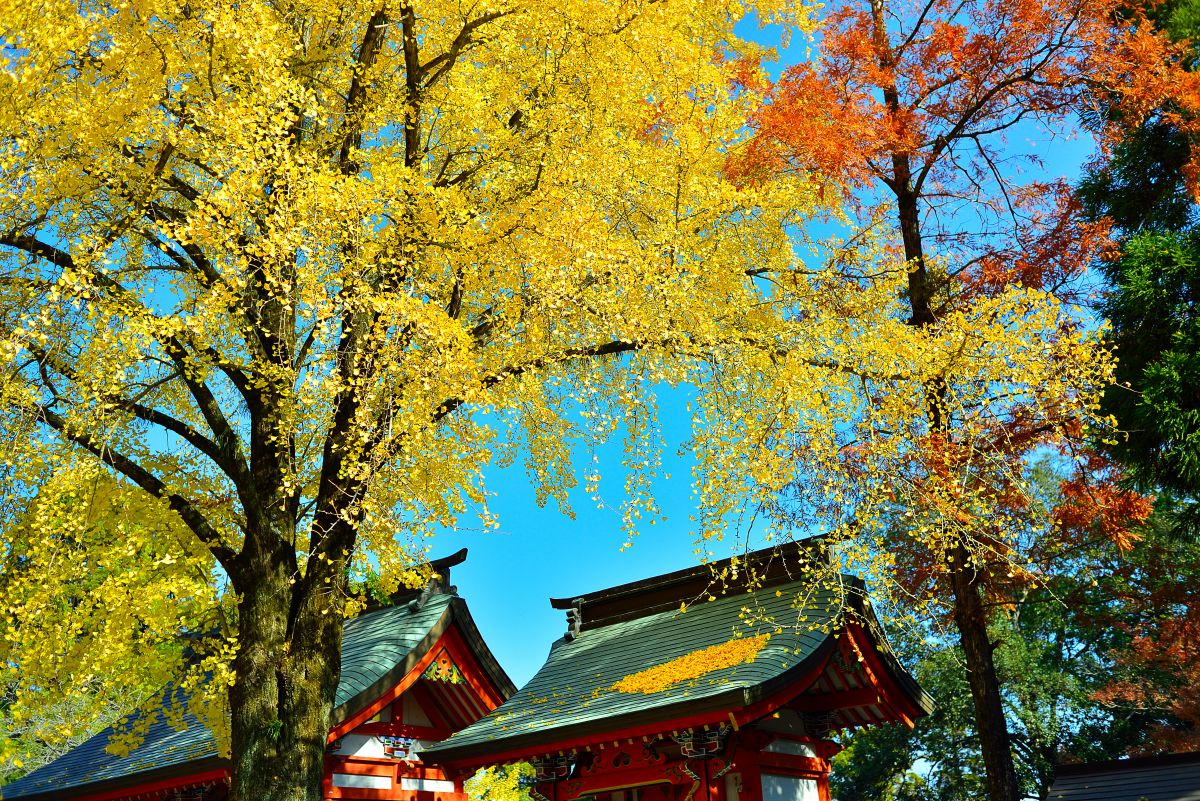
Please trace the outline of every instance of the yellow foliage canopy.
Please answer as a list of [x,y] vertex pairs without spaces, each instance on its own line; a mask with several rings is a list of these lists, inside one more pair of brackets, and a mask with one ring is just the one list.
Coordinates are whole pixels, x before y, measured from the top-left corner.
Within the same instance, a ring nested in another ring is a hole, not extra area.
[[481,801],[530,801],[529,793],[521,786],[521,779],[531,779],[535,773],[529,763],[517,763],[509,765],[485,768],[466,782],[465,789],[469,797]]
[[[0,429],[8,518],[0,529],[0,555],[34,550],[12,524],[49,476],[69,487],[104,467],[152,499],[187,537],[156,542],[168,552],[129,566],[149,584],[204,555],[209,578],[236,607],[236,633],[203,652],[238,672],[257,719],[235,702],[232,726],[258,745],[262,775],[298,776],[325,732],[320,706],[343,615],[360,608],[353,582],[377,572],[382,591],[421,581],[421,538],[473,512],[490,526],[484,467],[524,453],[540,498],[562,505],[577,480],[569,454],[624,430],[630,467],[625,524],[658,514],[647,489],[659,462],[654,388],[703,376],[714,356],[790,346],[791,306],[776,307],[769,272],[791,270],[790,228],[823,211],[818,185],[802,174],[760,189],[731,182],[721,167],[747,137],[746,121],[763,99],[735,82],[738,57],[758,51],[732,32],[749,7],[740,2],[444,0],[429,2],[218,0],[0,3]],[[70,613],[0,589],[7,614],[38,622],[19,634],[48,658]],[[804,10],[774,0],[757,5],[760,17],[807,24]],[[123,649],[100,635],[91,644],[107,667]],[[209,620],[185,616],[176,627],[195,637],[210,633]],[[94,586],[98,608],[115,607],[116,588]],[[207,664],[173,661],[198,684]],[[243,797],[243,767],[235,753],[233,795]],[[71,578],[47,566],[47,580]]]
[[[11,736],[0,741],[0,770],[30,768],[59,753],[58,743],[79,743],[141,705],[160,706],[164,687],[179,676],[185,658],[197,659],[178,635],[186,631],[229,634],[231,608],[213,580],[211,557],[162,503],[135,489],[117,483],[94,467],[49,477],[21,519],[5,535],[6,551],[0,564],[0,684],[5,702],[0,713],[0,723]],[[226,713],[221,680],[191,686],[191,710],[219,731],[224,729]],[[228,654],[209,654],[196,665],[216,677],[227,669]],[[138,734],[127,732],[112,745],[119,751]],[[142,728],[154,720],[152,715],[139,721]]]

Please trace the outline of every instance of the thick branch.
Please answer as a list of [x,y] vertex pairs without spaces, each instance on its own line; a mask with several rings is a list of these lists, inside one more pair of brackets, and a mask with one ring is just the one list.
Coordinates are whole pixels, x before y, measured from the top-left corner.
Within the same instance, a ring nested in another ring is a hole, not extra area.
[[[224,462],[225,456],[214,442],[187,423],[157,409],[149,407],[111,392],[104,392],[99,396],[103,402],[124,410],[132,414],[137,418],[158,426],[179,436],[209,458],[223,470],[228,473],[232,472]],[[25,344],[41,367],[50,369],[76,384],[81,383],[80,377],[74,369],[55,358],[45,350],[31,343]],[[56,398],[60,395],[45,376],[42,381]]]
[[361,147],[363,107],[365,103],[366,89],[364,78],[373,65],[386,35],[388,20],[386,12],[382,8],[373,14],[367,24],[367,28],[360,46],[346,102],[346,130],[342,140],[338,156],[338,163],[343,173],[349,174],[357,171],[358,165],[351,160],[351,150]]
[[69,269],[74,267],[73,258],[67,253],[34,237],[18,233],[14,230],[0,238],[0,244],[18,249],[43,259],[60,268]]
[[[222,452],[227,454],[228,464],[217,463],[240,490],[247,489],[243,464],[238,453],[238,441],[236,433],[222,411],[213,393],[203,381],[198,381],[188,376],[189,366],[187,362],[188,350],[185,344],[173,335],[156,335],[157,340],[172,360],[215,437],[215,443]],[[15,247],[47,260],[64,269],[75,269],[75,262],[69,254],[30,236],[11,233],[0,238],[0,244]],[[131,305],[138,314],[149,313],[127,289],[105,274],[92,271],[88,273],[100,287],[115,294],[120,301]],[[244,377],[237,371],[227,367],[219,353],[208,349],[206,355],[211,356],[242,392],[252,391]]]
[[472,36],[477,29],[488,23],[512,13],[511,11],[494,11],[485,14],[465,24],[446,51],[420,67],[418,72],[419,78],[425,88],[434,85],[452,69],[460,54],[475,41]]
[[402,9],[402,31],[406,81],[406,101],[404,135],[405,147],[405,165],[410,168],[415,166],[421,158],[421,150],[419,136],[421,88],[422,69],[419,60],[415,13],[412,4],[405,4]]

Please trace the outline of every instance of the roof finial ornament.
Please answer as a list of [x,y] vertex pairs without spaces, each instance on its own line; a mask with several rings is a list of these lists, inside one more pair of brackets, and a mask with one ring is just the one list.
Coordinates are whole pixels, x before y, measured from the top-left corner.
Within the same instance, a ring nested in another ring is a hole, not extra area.
[[582,612],[580,606],[577,605],[566,610],[568,629],[564,636],[567,642],[573,641],[580,634],[582,622]]
[[430,598],[443,592],[442,578],[435,574],[428,579],[418,596],[410,602],[409,607],[411,611],[416,612],[423,608]]

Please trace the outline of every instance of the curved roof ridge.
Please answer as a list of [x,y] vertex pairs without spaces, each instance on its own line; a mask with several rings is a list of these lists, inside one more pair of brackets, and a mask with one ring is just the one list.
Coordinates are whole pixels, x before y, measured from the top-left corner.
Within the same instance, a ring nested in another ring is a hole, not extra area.
[[567,610],[570,630],[578,631],[666,611],[710,594],[714,584],[721,584],[724,592],[767,589],[795,581],[799,575],[814,566],[831,566],[824,537],[818,536],[734,555],[727,558],[579,595],[550,599],[551,608]]

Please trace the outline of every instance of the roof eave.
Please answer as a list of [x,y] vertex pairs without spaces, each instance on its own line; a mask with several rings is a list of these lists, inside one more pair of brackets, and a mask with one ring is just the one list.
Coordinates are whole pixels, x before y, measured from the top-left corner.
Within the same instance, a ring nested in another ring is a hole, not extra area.
[[[679,722],[711,713],[713,721],[724,719],[723,712],[733,704],[740,704],[743,699],[743,688],[733,688],[719,694],[702,699],[679,702],[668,706],[639,711],[606,719],[604,724],[613,724],[597,732],[593,722],[576,723],[548,730],[542,730],[514,735],[503,739],[445,749],[429,748],[421,753],[422,761],[451,767],[480,766],[502,762],[510,762],[564,749],[558,745],[586,740],[582,747],[590,743],[599,743],[634,735],[625,733],[640,732],[647,726],[654,726],[666,731],[681,727]],[[553,734],[553,738],[547,739],[544,734]],[[665,710],[668,716],[661,717]]]
[[451,600],[450,607],[455,620],[464,639],[495,686],[505,700],[516,694],[517,688],[493,654],[480,633],[464,599],[456,597]]
[[[422,760],[435,764],[457,767],[490,765],[486,757],[499,757],[503,763],[563,749],[556,744],[582,741],[600,743],[629,736],[631,732],[646,734],[645,728],[653,727],[659,732],[669,732],[686,726],[680,722],[711,715],[709,722],[724,722],[732,715],[740,726],[770,714],[785,704],[792,696],[780,697],[780,692],[826,661],[836,644],[831,634],[804,659],[773,679],[747,687],[737,687],[699,699],[689,699],[607,718],[600,722],[606,727],[597,732],[596,721],[586,721],[555,728],[514,735],[504,739],[440,749],[435,746],[422,753]],[[749,720],[738,712],[752,712]],[[768,702],[777,697],[779,701],[773,705]],[[795,695],[808,688],[800,687]],[[762,709],[752,709],[765,703]],[[702,721],[688,725],[703,725]]]
[[847,605],[857,617],[862,629],[870,639],[876,652],[891,677],[913,705],[924,715],[931,715],[936,707],[934,700],[919,685],[913,676],[904,668],[895,655],[887,639],[879,620],[870,604],[865,582],[857,577],[850,577],[851,588],[847,595]]
[[422,640],[408,653],[404,659],[369,686],[335,708],[331,714],[331,730],[335,729],[402,682],[422,661],[452,626],[456,625],[459,631],[488,676],[505,700],[515,694],[517,689],[485,643],[469,611],[465,600],[456,595],[451,597],[445,609]]
[[[124,776],[85,784],[52,789],[35,793],[12,795],[4,788],[4,801],[75,801],[87,801],[94,798],[111,798],[115,792],[123,790],[136,790],[140,787],[157,784],[175,779],[183,780],[193,776],[202,776],[221,771],[227,776],[231,768],[231,761],[216,755]],[[179,784],[190,784],[185,781]],[[204,781],[216,780],[211,778]]]

